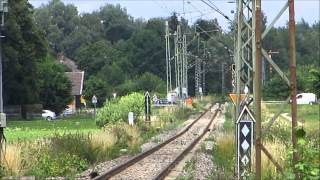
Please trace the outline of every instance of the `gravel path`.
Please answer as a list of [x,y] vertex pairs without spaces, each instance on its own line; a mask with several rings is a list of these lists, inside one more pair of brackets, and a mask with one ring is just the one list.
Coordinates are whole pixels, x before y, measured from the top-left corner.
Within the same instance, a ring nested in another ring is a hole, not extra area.
[[[122,156],[118,158],[116,158],[116,159],[104,162],[97,165],[93,168],[89,169],[78,175],[76,179],[79,180],[87,180],[91,179],[92,175],[102,174],[104,172],[111,169],[116,166],[120,164],[125,162],[134,157],[135,156]],[[143,152],[163,142],[183,130],[185,127],[196,119],[196,117],[190,117],[188,121],[186,121],[183,125],[179,127],[165,132],[155,136],[155,137],[151,138],[150,141],[142,145],[141,148],[142,152]],[[182,145],[186,146],[188,142],[191,142],[192,138],[198,133],[192,134],[193,133],[189,134],[190,138],[185,140],[186,141],[178,140],[177,140],[171,143],[175,146],[182,146]],[[162,164],[168,164],[172,157],[168,156],[168,152],[163,152],[165,153],[159,153],[159,154],[162,158]],[[174,153],[181,152],[181,148],[172,149],[172,151],[176,152]],[[158,162],[153,164],[159,164],[158,159],[159,158],[152,159],[151,157],[150,162],[154,162],[156,160]],[[145,163],[152,167],[152,163],[146,162]],[[213,112],[214,111],[207,113],[212,116]],[[128,178],[123,177],[125,178],[120,177],[120,179],[126,179]],[[144,176],[139,176],[143,179],[146,179],[141,177],[143,177]],[[198,128],[197,132],[198,130],[199,132],[199,126]],[[132,179],[131,176],[129,179]]]
[[177,177],[177,179],[181,179],[190,178],[200,180],[211,180],[210,176],[213,170],[214,170],[213,157],[212,149],[214,145],[213,141],[214,137],[220,136],[223,129],[223,125],[225,121],[224,114],[223,116],[224,106],[221,107],[222,113],[215,119],[214,124],[214,128],[210,133],[209,137],[207,139],[210,141],[204,141],[202,147],[206,147],[203,149],[198,148],[194,154],[191,159],[194,164],[194,170],[189,171],[191,170],[186,171],[187,168],[184,168],[184,172],[183,170]]
[[201,133],[202,133],[207,124],[209,123],[213,114],[211,111],[208,111],[206,115],[205,115],[196,123],[184,134],[180,136],[180,137],[169,143],[154,153],[143,159],[137,163],[131,166],[124,171],[111,178],[111,179],[116,180],[125,180],[129,179],[133,180],[140,179],[153,179],[157,174],[161,172],[161,170],[172,162],[177,156],[179,154]]

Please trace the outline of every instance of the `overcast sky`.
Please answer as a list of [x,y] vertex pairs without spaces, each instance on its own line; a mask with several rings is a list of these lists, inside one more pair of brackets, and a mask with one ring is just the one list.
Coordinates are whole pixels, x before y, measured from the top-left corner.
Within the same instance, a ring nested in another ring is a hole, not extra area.
[[[209,19],[213,18],[217,18],[220,25],[226,30],[228,26],[228,23],[224,17],[199,0],[62,0],[64,3],[73,4],[77,7],[80,13],[87,12],[91,12],[106,4],[119,4],[127,9],[128,14],[136,18],[142,18],[146,20],[155,17],[169,17],[173,11],[178,13],[192,23],[199,18]],[[320,0],[295,0],[295,13],[296,21],[303,19],[312,24],[320,19]],[[268,22],[269,24],[286,2],[283,0],[262,0],[262,9],[267,16]],[[235,10],[236,3],[227,3],[234,0],[211,0],[215,6],[219,8],[224,14],[233,19],[234,15],[230,12]],[[285,26],[286,22],[288,19],[288,9],[275,25],[276,26]],[[43,4],[47,4],[50,0],[28,0],[36,8]]]

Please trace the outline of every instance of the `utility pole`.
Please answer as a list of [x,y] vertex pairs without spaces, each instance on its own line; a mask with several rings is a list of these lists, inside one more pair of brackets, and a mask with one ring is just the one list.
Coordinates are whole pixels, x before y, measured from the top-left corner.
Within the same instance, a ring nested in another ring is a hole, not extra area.
[[3,76],[2,57],[2,29],[4,25],[4,16],[8,11],[8,1],[6,0],[0,0],[0,10],[1,16],[0,35],[0,162],[2,161],[1,159],[2,145],[4,133],[4,127],[6,127],[6,116],[4,112],[3,103]]
[[224,96],[225,92],[225,77],[224,74],[225,76],[224,72],[225,74],[224,69],[224,64],[222,61],[221,66],[221,95]]
[[178,91],[179,98],[186,98],[188,95],[188,68],[187,49],[187,39],[186,34],[182,34],[181,27],[179,24],[176,31],[175,32],[174,42],[175,53],[174,57],[175,61],[175,73],[176,85],[175,89],[179,90]]
[[201,69],[203,69],[202,74],[202,88],[203,96],[205,93],[205,89],[206,84],[205,80],[206,82],[205,76],[206,78],[206,72],[207,70],[206,65],[206,61],[203,61],[202,66],[203,64],[203,68]]
[[196,57],[195,60],[195,92],[196,96],[199,96],[200,95],[199,91],[200,93],[201,76],[201,59],[198,57]]
[[[296,54],[295,33],[295,29],[294,4],[294,0],[289,0],[289,57],[290,77],[290,85],[291,105],[292,126],[292,135],[293,155],[292,159],[294,168],[295,166],[299,160],[299,158],[297,150],[297,140],[296,136],[297,120],[297,103],[296,99],[297,89],[296,65]],[[295,178],[299,180],[299,173],[295,171]]]
[[[283,172],[283,168],[275,160],[272,155],[264,145],[263,145],[261,140],[264,135],[267,134],[270,128],[277,119],[291,99],[292,127],[292,144],[294,151],[292,159],[293,163],[293,167],[298,163],[299,157],[297,153],[297,141],[295,132],[297,125],[296,87],[296,61],[295,50],[296,52],[295,41],[294,0],[288,0],[279,12],[263,32],[261,28],[262,14],[261,0],[237,0],[237,34],[235,59],[236,63],[236,91],[237,95],[236,110],[236,115],[235,119],[238,119],[242,107],[241,104],[245,104],[249,102],[247,101],[240,102],[240,93],[243,87],[244,86],[248,86],[250,90],[253,86],[254,117],[256,122],[255,131],[255,149],[256,153],[255,166],[256,173],[255,176],[257,180],[261,180],[261,153],[263,152],[271,161],[276,167],[279,172]],[[277,112],[274,115],[266,124],[263,130],[261,126],[261,99],[262,89],[261,91],[262,76],[261,72],[262,68],[262,56],[267,60],[270,65],[281,78],[290,88],[290,95],[284,103],[280,105]],[[274,61],[270,55],[262,46],[262,41],[289,6],[289,54],[290,80],[286,75]],[[245,178],[245,173],[238,168],[238,178],[241,179]],[[296,179],[300,178],[296,172]],[[237,160],[238,167],[241,162]],[[240,145],[237,141],[237,147]]]
[[168,95],[169,91],[172,91],[171,73],[171,63],[170,46],[170,36],[168,22],[167,20],[165,24],[166,25],[165,29],[166,35],[165,34],[166,44],[166,70],[167,86],[167,93]]
[[261,6],[261,0],[256,0],[255,18],[256,22],[255,31],[256,52],[255,67],[254,87],[255,97],[254,101],[255,109],[256,129],[256,179],[260,180],[261,178],[261,64],[262,66],[261,61],[262,60],[261,55],[261,44],[262,46],[261,39],[261,27],[260,25],[262,21]]
[[198,56],[196,56],[195,61],[195,95],[197,96],[201,95],[199,93],[201,81],[201,59],[199,58],[200,52],[200,36],[198,32],[197,35],[197,50]]
[[183,72],[182,79],[183,79],[182,88],[182,92],[185,97],[183,98],[187,98],[188,94],[188,68],[187,51],[187,43],[186,34],[183,35],[182,50],[183,67],[182,65]]

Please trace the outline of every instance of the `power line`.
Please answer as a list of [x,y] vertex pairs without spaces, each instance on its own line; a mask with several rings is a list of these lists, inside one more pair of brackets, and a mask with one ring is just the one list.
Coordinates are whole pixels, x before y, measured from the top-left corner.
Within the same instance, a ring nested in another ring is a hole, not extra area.
[[215,5],[209,0],[207,1],[209,2],[207,2],[203,0],[201,0],[202,2],[206,4],[221,15],[226,19],[231,22],[233,21],[231,20],[230,19],[227,15],[226,15]]
[[204,15],[203,12],[202,12],[195,6],[189,1],[187,1],[187,3],[200,13],[202,15]]

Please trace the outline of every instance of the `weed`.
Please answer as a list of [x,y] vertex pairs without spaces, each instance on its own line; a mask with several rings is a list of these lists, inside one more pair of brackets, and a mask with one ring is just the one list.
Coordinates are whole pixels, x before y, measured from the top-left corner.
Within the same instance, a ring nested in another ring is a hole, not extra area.
[[178,180],[193,180],[195,175],[195,162],[196,164],[195,160],[192,159],[192,160],[187,161],[185,166],[183,168],[183,176],[179,176],[175,179]]
[[84,160],[75,155],[73,155],[66,153],[59,153],[41,152],[43,153],[36,154],[36,157],[32,164],[30,169],[27,173],[27,174],[31,174],[37,177],[37,178],[41,178],[53,176],[71,176],[77,173],[77,172],[85,170],[88,166],[88,163]]
[[6,174],[13,175],[18,174],[22,168],[22,160],[20,154],[21,156],[21,146],[18,144],[9,144],[11,145],[7,145],[7,146],[4,153],[3,152],[1,159],[4,161],[1,161],[1,167],[3,167]]
[[211,178],[216,179],[233,179],[234,173],[234,169],[235,155],[234,151],[235,147],[234,140],[234,135],[231,133],[227,133],[229,134],[224,134],[216,138],[216,145],[214,146],[213,153],[213,159],[214,163],[216,166],[216,170],[212,171]]

